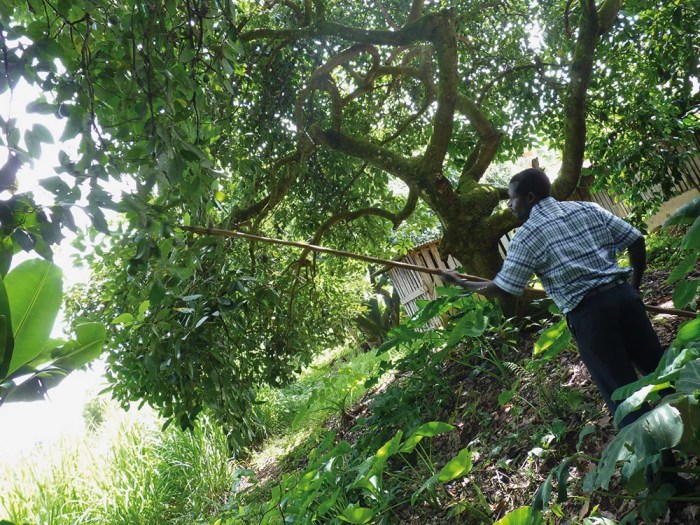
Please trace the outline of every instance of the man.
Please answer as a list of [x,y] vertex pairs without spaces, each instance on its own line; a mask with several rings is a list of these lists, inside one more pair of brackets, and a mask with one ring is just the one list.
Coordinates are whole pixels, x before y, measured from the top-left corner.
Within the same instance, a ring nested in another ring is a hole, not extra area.
[[[520,295],[534,273],[539,277],[544,288],[564,314],[577,343],[581,357],[613,415],[619,403],[610,398],[615,389],[637,380],[637,370],[644,375],[654,371],[663,353],[658,338],[651,325],[638,291],[646,264],[645,240],[637,229],[595,204],[584,202],[560,202],[550,196],[551,183],[542,170],[527,169],[514,176],[509,185],[509,207],[523,223],[514,236],[501,270],[492,281],[478,282],[461,279],[453,270],[444,271],[443,275],[447,281],[488,297],[512,295]],[[631,268],[623,269],[616,264],[617,254],[628,249]],[[624,417],[621,426],[631,423],[640,415],[639,411]]]

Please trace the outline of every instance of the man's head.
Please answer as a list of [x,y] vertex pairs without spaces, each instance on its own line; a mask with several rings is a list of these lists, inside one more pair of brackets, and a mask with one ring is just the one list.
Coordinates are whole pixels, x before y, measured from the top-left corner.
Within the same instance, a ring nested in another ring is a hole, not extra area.
[[513,177],[510,182],[508,191],[510,199],[508,204],[511,210],[519,220],[525,221],[529,218],[532,207],[541,200],[550,196],[551,184],[548,178],[542,170],[531,168],[520,172]]

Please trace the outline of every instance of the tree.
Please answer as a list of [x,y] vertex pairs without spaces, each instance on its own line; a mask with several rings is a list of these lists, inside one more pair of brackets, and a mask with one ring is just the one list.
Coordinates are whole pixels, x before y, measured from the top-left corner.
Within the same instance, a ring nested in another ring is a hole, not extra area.
[[[121,399],[145,398],[186,427],[205,406],[240,424],[254,398],[248,391],[256,383],[284,381],[312,354],[314,337],[339,337],[337,324],[351,310],[349,296],[359,291],[354,266],[266,248],[192,237],[177,230],[180,223],[239,228],[384,254],[393,229],[424,230],[435,217],[443,230],[442,253],[455,255],[470,273],[493,276],[501,264],[496,242],[516,221],[503,206],[507,189],[482,183],[486,168],[494,161],[516,158],[532,142],[545,142],[562,150],[562,168],[554,184],[554,195],[565,199],[578,185],[585,153],[588,89],[603,93],[617,85],[601,61],[614,58],[620,72],[626,57],[614,49],[632,45],[646,25],[632,23],[640,13],[655,9],[645,3],[634,3],[620,16],[621,1],[451,1],[445,7],[422,1],[377,0],[366,5],[338,0],[248,2],[225,0],[90,2],[31,0],[22,4],[0,0],[3,67],[0,90],[13,89],[21,79],[40,86],[46,95],[28,108],[66,119],[62,140],[79,137],[78,156],[61,155],[59,175],[43,182],[59,202],[30,229],[15,220],[5,232],[7,253],[23,247],[47,256],[62,227],[72,225],[70,210],[81,206],[99,232],[110,234],[103,209],[122,211],[125,220],[110,251],[96,261],[101,275],[89,300],[75,306],[76,316],[93,311],[125,328],[112,343],[111,366]],[[26,131],[23,141],[14,122],[2,122],[11,153],[0,182],[11,188],[19,166],[38,154],[41,141],[50,139],[41,128]],[[132,180],[135,190],[116,199],[104,187],[108,179]],[[199,358],[188,364],[173,342],[176,333]],[[254,308],[217,308],[233,296]],[[667,62],[684,51],[673,46],[660,49]],[[211,349],[218,343],[227,362],[221,363]],[[214,379],[223,368],[228,375],[224,382]],[[604,111],[606,100],[596,100],[596,111]],[[606,145],[595,141],[594,158]],[[613,124],[596,127],[597,138]],[[231,394],[231,401],[222,400],[222,388]]]

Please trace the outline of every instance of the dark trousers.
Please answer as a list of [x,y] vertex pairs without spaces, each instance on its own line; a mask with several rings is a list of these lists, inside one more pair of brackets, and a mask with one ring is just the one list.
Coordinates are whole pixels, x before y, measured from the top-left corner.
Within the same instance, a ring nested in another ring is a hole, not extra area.
[[[612,414],[620,403],[612,400],[611,395],[618,388],[637,380],[639,373],[645,375],[655,371],[663,353],[657,336],[652,327],[638,292],[629,283],[621,283],[615,287],[583,299],[576,308],[567,314],[568,323],[577,343],[581,357],[603,397]],[[649,408],[645,407],[626,416],[621,423],[621,427],[634,421]]]

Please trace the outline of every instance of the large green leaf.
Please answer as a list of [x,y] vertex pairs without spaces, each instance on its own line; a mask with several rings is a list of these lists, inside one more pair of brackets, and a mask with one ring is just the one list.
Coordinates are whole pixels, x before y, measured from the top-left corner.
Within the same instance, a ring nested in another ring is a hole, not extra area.
[[692,249],[696,250],[700,249],[700,217],[698,217],[689,229],[681,243],[681,247],[685,249]]
[[557,323],[549,327],[543,331],[534,346],[533,355],[538,355],[546,352],[547,357],[554,357],[568,345],[571,339],[571,333],[568,328],[565,317]]
[[676,339],[675,339],[673,344],[680,348],[680,347],[684,346],[694,340],[700,339],[700,318],[696,318],[681,325],[677,333]]
[[628,414],[637,410],[647,401],[651,399],[651,397],[654,393],[669,387],[671,386],[669,382],[663,382],[665,383],[651,384],[647,385],[641,388],[625,399],[617,408],[614,415],[614,422],[617,426]]
[[699,255],[699,253],[694,251],[684,257],[678,264],[670,273],[668,278],[666,282],[669,284],[673,284],[674,283],[686,275],[694,269]]
[[5,286],[4,281],[0,278],[0,381],[7,376],[13,353],[14,343],[14,339],[12,331],[11,314],[10,308]]
[[685,367],[681,370],[677,385],[678,390],[689,395],[694,396],[697,391],[700,390],[700,359],[699,359],[686,363]]
[[598,488],[608,489],[610,481],[616,470],[618,462],[624,462],[623,469],[623,475],[629,479],[647,464],[647,460],[663,450],[670,449],[678,444],[683,434],[683,423],[679,410],[668,404],[663,404],[641,417],[633,423],[623,428],[606,448],[596,469],[587,476],[584,482],[584,490],[589,492]]
[[96,322],[91,322],[78,325],[75,327],[76,339],[66,344],[59,358],[53,365],[69,370],[73,370],[81,367],[99,357],[103,349],[107,334],[105,327],[102,323]]
[[49,337],[62,302],[62,273],[59,267],[46,260],[36,259],[22,263],[10,272],[5,279],[8,300],[11,310],[13,333],[15,341],[13,354],[8,372],[10,374],[24,364],[32,360],[41,353]]
[[530,507],[525,506],[515,509],[499,520],[492,525],[537,525],[542,522],[542,517],[541,513],[533,511]]
[[413,451],[417,444],[425,437],[433,437],[442,433],[450,432],[456,428],[448,423],[433,421],[419,426],[406,440],[401,446],[399,450],[401,452],[407,453]]
[[683,308],[693,300],[697,293],[699,281],[696,279],[680,281],[676,286],[673,293],[673,303],[676,308]]
[[443,467],[439,473],[438,478],[438,482],[447,482],[466,475],[472,470],[472,451],[468,448],[463,449]]
[[343,521],[354,524],[365,524],[370,522],[376,513],[371,509],[355,505],[350,503],[339,517]]
[[684,424],[684,431],[681,439],[677,446],[678,449],[691,454],[700,454],[700,406],[694,396],[683,396],[672,403],[679,411]]
[[480,309],[472,309],[458,320],[449,336],[447,343],[448,347],[454,346],[465,337],[478,337],[482,335],[488,326],[488,318],[484,315]]

